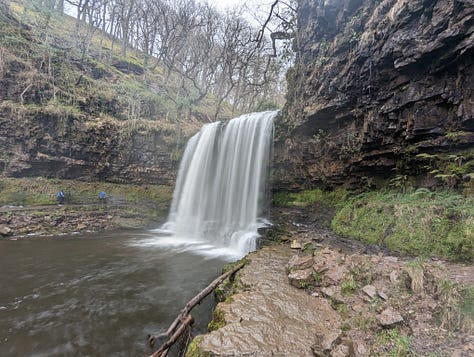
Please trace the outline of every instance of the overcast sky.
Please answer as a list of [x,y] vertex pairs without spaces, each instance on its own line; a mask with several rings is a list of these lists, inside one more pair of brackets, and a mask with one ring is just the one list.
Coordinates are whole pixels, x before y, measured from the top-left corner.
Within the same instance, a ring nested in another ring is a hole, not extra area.
[[248,6],[249,4],[256,3],[256,1],[238,0],[210,0],[207,2],[214,5],[221,10],[224,10],[229,7],[233,7],[237,6],[244,5],[244,4]]
[[229,8],[240,6],[246,6],[249,10],[249,20],[258,24],[262,24],[266,17],[274,0],[207,0],[207,2],[211,4],[216,6],[219,10],[223,11]]

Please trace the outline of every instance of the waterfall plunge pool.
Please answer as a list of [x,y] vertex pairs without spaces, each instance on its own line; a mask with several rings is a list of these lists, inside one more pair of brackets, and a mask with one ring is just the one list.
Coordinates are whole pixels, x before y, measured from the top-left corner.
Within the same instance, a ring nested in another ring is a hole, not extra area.
[[[181,245],[175,247],[152,244],[161,240],[154,231],[123,231],[119,232],[104,232],[82,236],[67,236],[59,238],[42,238],[38,237],[14,240],[0,240],[0,356],[143,356],[148,354],[147,335],[164,331],[174,319],[187,302],[221,273],[222,266],[229,260],[222,256],[197,254]],[[196,321],[193,331],[204,332],[214,304],[212,294],[191,312]]]
[[[224,262],[238,259],[256,248],[258,235],[257,230],[263,223],[258,218],[261,213],[273,132],[273,119],[278,112],[249,113],[226,123],[215,122],[204,126],[188,143],[181,162],[168,221],[161,227],[172,235],[166,235],[159,231],[100,233],[80,237],[34,238],[15,240],[0,240],[0,356],[137,356],[149,354],[146,336],[164,331],[190,299],[206,286],[218,275]],[[208,298],[192,312],[196,320],[195,331],[204,331],[213,306],[212,297]]]

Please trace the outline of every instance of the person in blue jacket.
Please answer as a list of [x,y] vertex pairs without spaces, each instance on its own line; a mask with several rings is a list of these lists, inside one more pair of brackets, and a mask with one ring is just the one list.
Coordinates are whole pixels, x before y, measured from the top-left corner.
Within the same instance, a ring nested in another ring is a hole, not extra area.
[[65,195],[64,194],[63,190],[60,190],[57,194],[57,198],[58,204],[62,204],[64,200]]
[[103,204],[105,204],[106,194],[104,191],[100,191],[99,196],[99,201]]

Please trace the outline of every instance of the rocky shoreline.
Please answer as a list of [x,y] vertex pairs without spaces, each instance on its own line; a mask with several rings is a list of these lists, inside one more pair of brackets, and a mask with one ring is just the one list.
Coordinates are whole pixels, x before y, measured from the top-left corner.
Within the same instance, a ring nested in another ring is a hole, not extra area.
[[8,206],[0,207],[0,238],[7,238],[14,239],[31,236],[57,236],[67,234],[87,233],[107,230],[147,228],[156,224],[165,216],[161,213],[142,205],[109,205],[89,204],[87,205],[58,205],[36,206]]
[[[281,229],[280,244],[269,245],[246,256],[249,262],[237,275],[234,281],[226,283],[219,295],[222,301],[216,306],[209,333],[196,337],[188,349],[187,357],[212,356],[394,356],[422,355],[427,356],[471,356],[474,352],[474,319],[472,315],[472,293],[474,286],[474,270],[472,265],[463,265],[442,261],[435,258],[425,260],[391,255],[381,249],[342,239],[325,227],[324,219],[330,212],[321,211],[320,219],[314,219],[313,213],[296,208],[292,211],[280,212],[279,218],[285,217],[285,228],[278,224],[275,229]],[[295,217],[304,217],[306,224],[297,222]],[[460,296],[468,291],[468,300],[462,300]]]

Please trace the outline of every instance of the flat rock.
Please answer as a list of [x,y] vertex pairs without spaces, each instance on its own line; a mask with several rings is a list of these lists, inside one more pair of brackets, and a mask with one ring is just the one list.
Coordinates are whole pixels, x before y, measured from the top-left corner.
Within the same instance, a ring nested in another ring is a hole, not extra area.
[[340,303],[344,303],[345,301],[342,295],[340,286],[330,286],[328,287],[324,287],[320,290],[324,295],[325,296],[330,298],[334,300],[335,302]]
[[293,249],[301,249],[302,247],[302,243],[297,240],[293,240],[291,243],[290,248]]
[[313,256],[311,255],[302,256],[294,255],[290,260],[288,264],[287,268],[289,271],[296,270],[307,269],[311,267],[313,263]]
[[377,291],[378,296],[381,298],[385,301],[389,300],[388,299],[388,295],[382,291]]
[[377,288],[376,290],[375,286],[369,284],[369,285],[364,286],[361,290],[371,298],[374,298],[377,294]]
[[384,310],[378,315],[376,317],[380,325],[384,326],[390,326],[399,323],[403,321],[403,318],[399,312],[395,310],[391,307],[389,307]]
[[312,349],[313,345],[330,346],[340,335],[341,318],[331,307],[326,299],[311,296],[304,291],[289,285],[285,267],[292,255],[292,251],[286,246],[268,246],[249,255],[250,263],[242,269],[239,275],[242,284],[246,286],[246,291],[234,294],[228,302],[219,303],[217,308],[223,312],[226,325],[219,329],[203,335],[197,347],[201,355],[209,354],[215,356],[290,356],[307,357],[314,356]]

